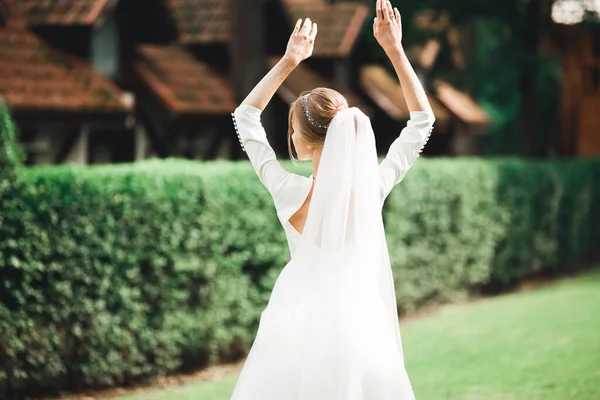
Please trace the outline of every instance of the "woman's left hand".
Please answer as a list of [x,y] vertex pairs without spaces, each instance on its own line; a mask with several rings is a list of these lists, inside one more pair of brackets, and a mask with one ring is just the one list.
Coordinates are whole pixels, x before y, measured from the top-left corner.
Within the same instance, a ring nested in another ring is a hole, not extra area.
[[292,33],[287,46],[285,56],[293,61],[297,64],[311,56],[314,48],[314,44],[317,33],[317,24],[311,22],[310,18],[306,18],[303,24],[302,19],[298,20]]

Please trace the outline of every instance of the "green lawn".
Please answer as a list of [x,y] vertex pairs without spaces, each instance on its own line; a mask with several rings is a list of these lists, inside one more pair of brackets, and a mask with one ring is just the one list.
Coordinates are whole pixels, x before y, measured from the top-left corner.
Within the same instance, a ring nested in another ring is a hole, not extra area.
[[[474,400],[478,399],[503,400],[565,400],[572,399],[587,400],[600,399],[600,270],[590,274],[560,281],[547,287],[464,304],[441,307],[434,313],[402,325],[407,370],[412,380],[417,400]],[[120,400],[200,400],[228,400],[238,374],[232,374],[219,381],[190,384],[186,386],[121,397]]]

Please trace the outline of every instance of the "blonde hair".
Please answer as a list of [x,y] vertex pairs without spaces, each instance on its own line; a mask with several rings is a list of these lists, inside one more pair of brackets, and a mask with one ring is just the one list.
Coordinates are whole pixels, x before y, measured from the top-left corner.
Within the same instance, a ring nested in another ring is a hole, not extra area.
[[291,137],[294,132],[292,122],[294,118],[297,118],[299,129],[298,133],[310,145],[322,145],[325,140],[327,128],[338,111],[348,108],[348,103],[344,96],[335,90],[327,88],[316,88],[311,91],[305,91],[291,104],[288,119],[288,150],[291,160],[298,161],[297,157],[293,153],[293,143]]

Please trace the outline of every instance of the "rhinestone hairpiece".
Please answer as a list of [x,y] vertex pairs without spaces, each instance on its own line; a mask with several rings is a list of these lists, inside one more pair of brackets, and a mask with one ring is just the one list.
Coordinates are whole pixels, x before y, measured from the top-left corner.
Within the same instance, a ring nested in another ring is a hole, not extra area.
[[308,96],[310,95],[305,95],[303,98],[302,102],[303,106],[303,110],[306,118],[309,122],[312,125],[316,127],[324,129],[328,128],[329,125],[321,125],[316,122],[310,115],[308,109]]

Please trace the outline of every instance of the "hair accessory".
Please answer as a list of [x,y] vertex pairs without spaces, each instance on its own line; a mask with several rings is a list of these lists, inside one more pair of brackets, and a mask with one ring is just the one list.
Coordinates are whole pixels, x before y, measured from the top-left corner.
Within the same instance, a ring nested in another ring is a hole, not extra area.
[[306,119],[308,120],[310,124],[316,127],[324,129],[328,128],[329,125],[321,125],[316,122],[310,115],[308,111],[308,99],[309,93],[302,98],[303,109]]

